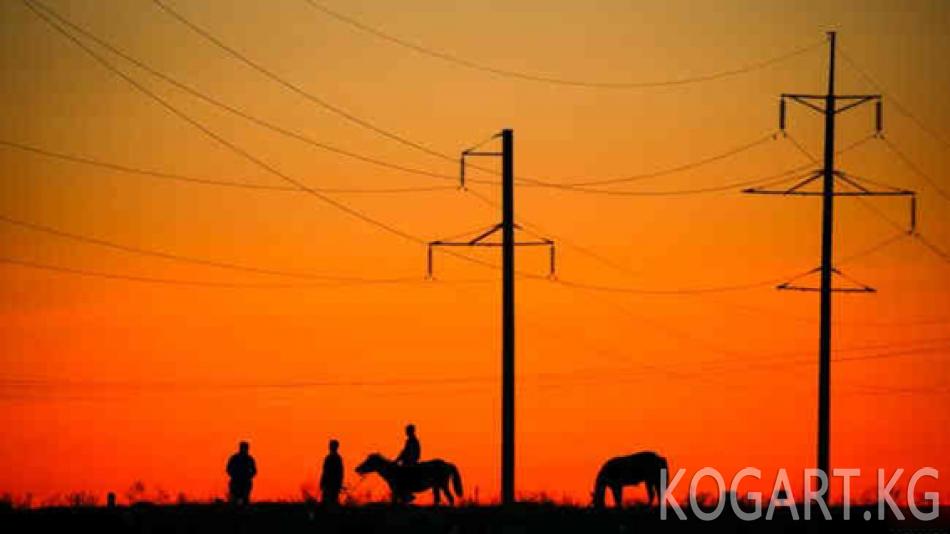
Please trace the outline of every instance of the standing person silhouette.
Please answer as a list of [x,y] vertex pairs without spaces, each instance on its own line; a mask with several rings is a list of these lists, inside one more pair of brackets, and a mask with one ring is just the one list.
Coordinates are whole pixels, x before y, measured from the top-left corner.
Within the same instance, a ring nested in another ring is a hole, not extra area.
[[421,448],[420,443],[416,435],[416,429],[414,424],[409,424],[405,427],[406,439],[403,449],[397,457],[395,462],[403,466],[411,466],[417,464],[421,455]]
[[245,441],[241,441],[239,445],[239,451],[230,457],[227,464],[226,471],[230,478],[229,485],[229,496],[231,504],[240,505],[249,505],[253,479],[257,473],[256,463],[254,459],[249,453],[249,444]]
[[339,503],[339,495],[342,489],[343,477],[344,470],[342,458],[338,452],[339,442],[335,439],[330,439],[328,447],[329,451],[324,460],[321,476],[319,484],[321,492],[321,502],[326,506],[337,506]]

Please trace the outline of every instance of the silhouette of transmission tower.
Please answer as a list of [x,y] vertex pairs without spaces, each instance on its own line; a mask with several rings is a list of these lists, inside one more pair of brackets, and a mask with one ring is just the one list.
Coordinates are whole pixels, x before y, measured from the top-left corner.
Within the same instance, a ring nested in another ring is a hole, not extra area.
[[[553,277],[555,272],[555,246],[553,241],[546,238],[517,242],[514,235],[516,229],[521,230],[514,220],[513,130],[505,129],[481,144],[462,151],[460,159],[460,187],[465,188],[465,177],[466,159],[472,157],[500,157],[502,161],[502,221],[468,240],[463,241],[447,240],[435,240],[428,244],[428,277],[433,276],[433,250],[442,247],[501,247],[502,253],[502,423],[501,461],[502,503],[508,505],[515,502],[515,353],[514,248],[520,246],[548,247],[550,258],[549,276]],[[479,151],[480,145],[501,137],[502,151]],[[501,242],[491,241],[489,237],[501,232]]]
[[[875,135],[880,136],[883,128],[881,95],[839,95],[835,93],[835,64],[836,32],[829,32],[829,65],[827,94],[821,95],[787,93],[780,96],[779,128],[784,134],[786,123],[786,101],[794,101],[824,115],[825,123],[823,168],[792,179],[801,180],[785,189],[750,188],[742,191],[751,194],[794,196],[820,196],[822,200],[821,266],[803,275],[819,273],[820,283],[818,288],[796,283],[799,277],[776,286],[779,290],[816,291],[820,293],[818,431],[817,468],[829,476],[830,436],[830,395],[831,297],[832,292],[857,293],[874,293],[874,288],[849,278],[833,265],[833,209],[835,196],[850,197],[889,196],[908,197],[910,201],[910,223],[908,233],[914,234],[916,222],[916,192],[891,187],[845,173],[835,168],[835,119],[838,114],[869,102],[875,102]],[[854,287],[833,287],[833,275],[852,282]],[[819,181],[821,190],[809,190],[808,186]],[[838,182],[842,185],[841,191],[834,188]]]

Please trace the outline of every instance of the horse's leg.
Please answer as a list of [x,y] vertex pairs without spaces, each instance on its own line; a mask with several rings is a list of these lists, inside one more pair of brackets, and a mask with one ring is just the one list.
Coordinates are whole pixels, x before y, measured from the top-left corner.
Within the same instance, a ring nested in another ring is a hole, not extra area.
[[655,487],[652,481],[650,481],[645,483],[647,489],[648,495],[648,501],[647,505],[648,507],[652,506],[654,498],[656,491]]
[[442,491],[446,496],[449,506],[454,506],[455,502],[455,499],[449,486],[448,479],[442,483]]
[[432,489],[433,493],[434,506],[439,506],[440,504],[440,490],[438,485],[433,485]]
[[610,486],[611,490],[615,503],[615,507],[622,508],[623,504],[623,486],[618,483]]

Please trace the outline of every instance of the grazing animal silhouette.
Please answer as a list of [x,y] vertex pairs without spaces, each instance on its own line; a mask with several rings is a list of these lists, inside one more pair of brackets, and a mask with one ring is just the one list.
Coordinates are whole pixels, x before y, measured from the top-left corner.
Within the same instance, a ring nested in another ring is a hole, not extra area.
[[602,466],[596,478],[593,500],[594,507],[604,508],[606,488],[610,488],[616,507],[622,507],[622,492],[624,486],[635,485],[644,482],[648,493],[648,504],[652,504],[655,495],[658,505],[663,498],[660,489],[665,469],[668,483],[668,465],[666,459],[651,451],[645,451],[626,456],[616,457],[610,459]]
[[455,500],[449,484],[457,497],[461,497],[463,493],[462,481],[458,470],[454,464],[438,459],[421,462],[410,466],[402,466],[378,453],[372,453],[354,469],[361,475],[374,472],[380,475],[387,483],[390,488],[393,503],[408,503],[413,499],[412,494],[432,489],[433,493],[434,505],[440,505],[440,494],[444,494],[449,504],[453,505]]

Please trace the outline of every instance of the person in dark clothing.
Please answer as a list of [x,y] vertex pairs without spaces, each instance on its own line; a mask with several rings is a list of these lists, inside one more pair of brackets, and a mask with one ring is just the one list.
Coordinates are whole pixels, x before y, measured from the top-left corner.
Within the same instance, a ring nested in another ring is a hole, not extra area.
[[321,476],[319,484],[321,492],[321,501],[324,505],[335,506],[339,504],[339,496],[342,489],[343,477],[344,470],[342,458],[338,452],[339,442],[335,439],[331,439],[329,443],[329,451],[324,460]]
[[239,443],[239,451],[231,456],[227,464],[226,471],[230,478],[229,485],[229,499],[232,504],[241,505],[245,505],[249,504],[253,478],[257,475],[257,470],[255,461],[249,453],[249,445],[245,440]]
[[406,440],[403,448],[395,460],[400,465],[405,466],[409,466],[417,464],[421,455],[421,447],[418,439],[416,436],[416,430],[414,424],[408,424],[405,429],[406,435]]
[[[407,467],[411,468],[418,464],[421,454],[421,446],[416,434],[416,429],[414,424],[409,424],[405,427],[406,439],[403,448],[397,456],[395,460],[396,464],[405,468]],[[410,492],[400,492],[402,495],[402,500],[407,503],[411,503],[414,499],[414,495]]]

